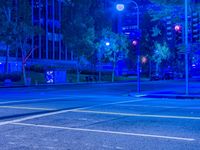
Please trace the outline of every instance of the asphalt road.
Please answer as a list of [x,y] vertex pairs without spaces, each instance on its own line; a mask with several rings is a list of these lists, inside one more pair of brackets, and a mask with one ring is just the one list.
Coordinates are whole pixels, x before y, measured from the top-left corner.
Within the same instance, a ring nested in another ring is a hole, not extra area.
[[[123,83],[119,84],[102,84],[74,85],[47,87],[15,88],[0,89],[0,149],[4,150],[69,150],[200,150],[200,99],[192,100],[186,99],[182,100],[170,99],[161,99],[137,98],[128,96],[128,93],[136,90],[135,83]],[[143,90],[153,89],[156,91],[165,88],[170,90],[174,88],[180,89],[181,83],[173,86],[160,82],[153,82],[152,84],[143,83]]]

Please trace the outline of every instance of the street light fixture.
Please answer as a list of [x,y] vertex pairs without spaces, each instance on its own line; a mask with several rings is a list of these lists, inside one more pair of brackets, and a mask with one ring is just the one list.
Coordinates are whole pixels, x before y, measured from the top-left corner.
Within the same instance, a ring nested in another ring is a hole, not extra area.
[[118,11],[123,11],[125,9],[125,5],[123,4],[118,4],[117,3],[116,8]]
[[[132,45],[133,44],[134,46],[134,42],[136,47],[136,44],[138,48],[137,49],[138,53],[137,51],[137,91],[139,94],[141,90],[140,79],[140,52],[139,48],[138,41],[133,41]],[[136,8],[137,20],[137,28],[138,32],[140,30],[140,26],[139,17],[140,17],[139,15],[140,11],[139,13],[139,7],[137,3],[133,0],[129,2],[134,4]],[[116,8],[118,11],[123,11],[125,9],[125,5],[123,4],[118,4],[117,3]]]

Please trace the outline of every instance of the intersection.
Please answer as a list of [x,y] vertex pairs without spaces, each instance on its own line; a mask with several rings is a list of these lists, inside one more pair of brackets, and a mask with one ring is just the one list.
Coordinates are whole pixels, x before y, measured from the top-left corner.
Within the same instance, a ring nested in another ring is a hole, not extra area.
[[[182,100],[162,98],[153,98],[131,97],[125,94],[135,83],[120,83],[116,84],[100,84],[77,85],[70,88],[70,85],[64,86],[40,87],[1,89],[0,115],[0,139],[1,149],[57,149],[61,150],[98,149],[145,149],[179,149],[183,150],[190,149],[198,149],[200,137],[200,101],[187,99]],[[118,88],[123,90],[118,92]]]

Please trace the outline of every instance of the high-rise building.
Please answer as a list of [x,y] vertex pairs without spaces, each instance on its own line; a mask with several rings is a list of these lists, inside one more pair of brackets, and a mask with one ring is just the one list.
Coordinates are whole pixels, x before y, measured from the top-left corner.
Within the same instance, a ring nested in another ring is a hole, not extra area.
[[33,54],[32,53],[32,58],[41,59],[61,60],[65,60],[67,55],[65,54],[66,52],[62,43],[61,24],[61,8],[62,2],[59,0],[29,0],[31,1],[32,11],[32,21],[34,25],[39,26],[43,29],[45,34],[41,34],[37,36],[34,37],[32,43],[33,43],[33,47],[37,47]]
[[[73,54],[72,52],[68,52],[66,47],[64,46],[63,41],[63,37],[61,31],[62,12],[61,10],[63,6],[63,1],[61,0],[29,0],[31,8],[32,24],[36,26],[38,26],[42,28],[42,32],[38,35],[32,37],[31,41],[32,47],[34,50],[30,56],[30,57],[27,62],[27,65],[30,65],[39,64],[43,66],[56,66],[65,68],[69,68],[74,66],[77,64],[76,63],[73,59]],[[9,64],[9,70],[12,71],[20,71],[21,69],[21,58],[20,51],[14,50],[16,51],[13,51],[15,54],[10,53]],[[4,69],[5,55],[1,55],[1,52],[0,54],[0,61],[2,65],[0,67],[1,67],[0,71],[1,73]],[[18,0],[13,0],[13,5],[15,5],[17,10],[18,3]],[[17,15],[16,12],[13,12],[14,15]]]

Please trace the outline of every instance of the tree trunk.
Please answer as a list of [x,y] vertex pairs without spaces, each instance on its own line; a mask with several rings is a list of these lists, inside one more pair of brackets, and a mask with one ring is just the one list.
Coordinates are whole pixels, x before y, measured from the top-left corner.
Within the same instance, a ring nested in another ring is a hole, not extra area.
[[115,65],[116,67],[115,61],[113,65],[112,76],[112,82],[114,82],[115,76]]
[[79,68],[79,64],[78,62],[76,70],[77,74],[77,83],[81,82],[80,81],[80,73]]
[[149,78],[151,78],[152,72],[152,62],[150,58],[149,60]]
[[[22,54],[22,71],[24,83],[25,87],[27,85],[26,72],[25,66],[26,62],[25,63],[26,56],[26,52],[23,50],[23,46],[21,46]],[[22,45],[22,44],[21,43],[21,45]]]
[[156,63],[156,74],[160,73],[159,72],[159,63]]
[[101,82],[102,72],[102,64],[101,59],[99,65],[100,65],[99,68],[99,82]]
[[[25,64],[26,63],[22,62],[22,70],[24,83],[25,87],[27,85],[26,72],[25,68]],[[24,61],[23,59],[22,61]]]
[[6,48],[6,58],[5,69],[5,73],[8,74],[9,66],[8,68],[9,62],[9,54],[10,48],[9,50],[9,45],[7,45]]
[[101,82],[102,73],[103,72],[99,71],[99,82]]
[[113,66],[112,77],[112,81],[113,83],[115,78],[115,74],[116,62],[116,53],[114,51],[114,59]]

